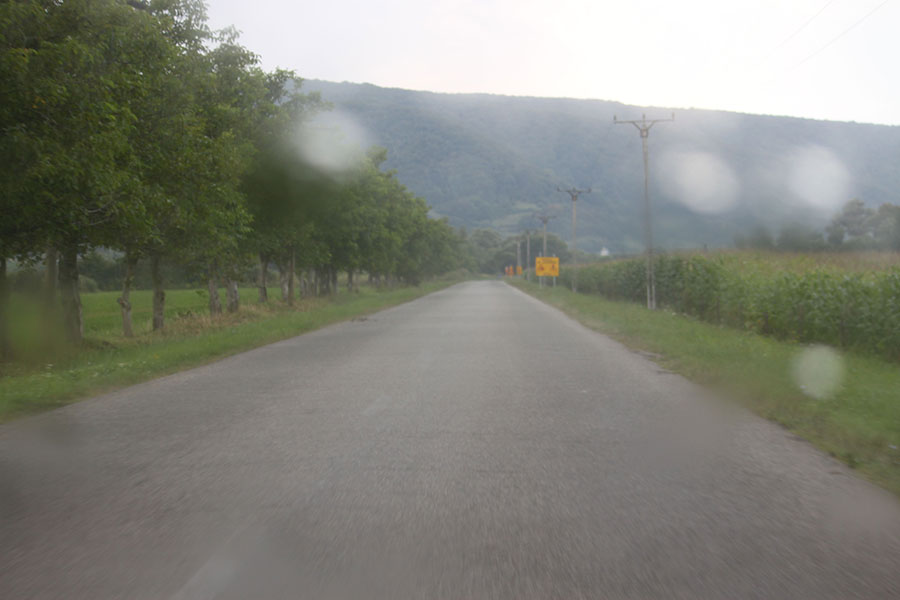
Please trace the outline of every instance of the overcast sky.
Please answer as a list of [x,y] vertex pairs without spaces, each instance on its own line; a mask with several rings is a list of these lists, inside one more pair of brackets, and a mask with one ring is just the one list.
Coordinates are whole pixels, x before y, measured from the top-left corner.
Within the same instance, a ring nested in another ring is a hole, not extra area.
[[242,43],[261,56],[264,68],[287,67],[305,78],[372,83],[380,86],[444,92],[478,92],[517,95],[592,98],[649,106],[710,108],[753,113],[900,125],[900,0],[679,0],[675,1],[625,0],[610,2],[583,0],[321,0],[310,2],[279,0],[208,0],[212,27],[236,26],[242,33]]

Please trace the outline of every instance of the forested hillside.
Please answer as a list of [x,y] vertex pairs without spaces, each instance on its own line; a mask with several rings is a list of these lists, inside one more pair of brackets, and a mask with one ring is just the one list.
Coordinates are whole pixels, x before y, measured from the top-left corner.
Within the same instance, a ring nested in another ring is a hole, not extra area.
[[[491,227],[508,234],[539,225],[530,217],[537,210],[551,210],[560,216],[550,226],[566,240],[570,239],[569,200],[556,186],[593,187],[593,193],[582,197],[578,207],[579,247],[596,252],[605,246],[617,253],[642,249],[640,210],[643,178],[640,137],[631,125],[615,125],[612,118],[669,117],[671,110],[633,107],[607,101],[432,93],[380,88],[372,85],[307,81],[304,88],[318,91],[337,108],[331,118],[355,123],[366,134],[365,141],[388,148],[387,167],[397,169],[400,180],[416,193],[427,198],[435,213],[468,228]],[[676,110],[676,121],[657,125],[650,134],[651,192],[655,208],[657,245],[669,248],[730,245],[735,237],[761,224],[775,231],[792,222],[820,228],[849,200],[857,197],[870,206],[900,202],[900,127],[831,122],[697,110]]]

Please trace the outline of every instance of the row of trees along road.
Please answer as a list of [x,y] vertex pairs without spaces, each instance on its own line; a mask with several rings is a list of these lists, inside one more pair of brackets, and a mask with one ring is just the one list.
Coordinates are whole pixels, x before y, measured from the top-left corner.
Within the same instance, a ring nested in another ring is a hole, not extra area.
[[203,269],[209,282],[211,314],[221,312],[217,285],[224,280],[228,310],[238,309],[236,273],[254,255],[260,264],[260,301],[266,301],[267,266],[277,264],[286,275],[287,301],[293,301],[295,268],[316,268],[333,288],[339,270],[412,282],[453,267],[460,236],[444,222],[429,219],[426,202],[408,192],[393,175],[380,170],[386,152],[374,148],[352,171],[336,178],[309,166],[295,150],[298,126],[329,106],[316,95],[299,93],[300,82],[291,71],[263,72],[255,54],[239,44],[235,30],[210,31],[203,0],[14,0],[0,3],[0,203],[0,322],[8,318],[7,260],[47,260],[49,295],[57,284],[68,338],[77,343],[84,336],[78,282],[78,257],[96,246],[124,252],[126,268],[120,302],[125,336],[132,335],[130,292],[137,261],[150,262],[153,282],[153,329],[163,328],[165,293],[160,264],[190,264]]

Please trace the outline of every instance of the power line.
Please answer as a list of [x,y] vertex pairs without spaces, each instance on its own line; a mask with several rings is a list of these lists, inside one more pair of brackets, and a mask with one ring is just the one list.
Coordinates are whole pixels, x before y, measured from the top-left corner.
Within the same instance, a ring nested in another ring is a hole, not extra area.
[[891,0],[884,0],[865,15],[817,50],[802,60],[793,67],[794,69],[798,68],[817,55],[829,47],[870,17],[889,2]]
[[[798,28],[785,38],[778,44],[763,54],[759,54],[754,60],[754,66],[758,69],[762,68],[767,61],[780,49],[805,29],[829,7],[835,0],[828,0],[820,9]],[[732,73],[732,66],[734,59],[730,55],[726,59],[726,65],[719,71],[721,75],[726,75]]]
[[830,6],[835,0],[829,0],[824,6],[796,30],[775,47],[770,53],[771,54],[778,50],[790,41],[800,33]]
[[[884,0],[866,14],[823,45],[792,66],[785,66],[778,72],[769,72],[767,77],[765,73],[761,73],[757,86],[768,86],[775,82],[778,78],[797,69],[835,43],[887,4],[891,0]],[[833,4],[835,0],[829,0],[801,26],[761,58],[755,66],[762,71],[764,67],[764,61],[768,60],[771,56],[805,29],[829,7]],[[723,69],[721,73],[726,74],[732,72],[730,60],[727,68]]]

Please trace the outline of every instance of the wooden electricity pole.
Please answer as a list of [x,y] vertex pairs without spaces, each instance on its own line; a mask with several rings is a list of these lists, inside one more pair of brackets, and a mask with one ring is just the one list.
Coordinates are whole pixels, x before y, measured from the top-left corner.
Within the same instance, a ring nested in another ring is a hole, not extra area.
[[526,280],[530,281],[530,274],[528,269],[531,267],[531,253],[530,249],[531,229],[526,229],[526,257],[525,270]]
[[661,122],[674,121],[674,112],[669,119],[657,119],[648,121],[643,114],[641,120],[630,120],[620,121],[614,116],[614,124],[632,124],[638,129],[642,142],[644,174],[644,208],[643,212],[646,254],[646,273],[647,305],[648,309],[652,310],[656,309],[655,277],[653,262],[653,241],[651,215],[651,208],[649,198],[648,183],[649,179],[648,174],[648,138],[650,130],[656,123]]
[[[544,213],[544,214],[535,215],[535,218],[542,222],[543,230],[543,248],[541,256],[546,257],[547,255],[547,223],[556,217],[556,215],[549,215]],[[543,282],[543,277],[539,277],[539,283],[542,288]]]
[[518,276],[522,268],[521,255],[521,241],[520,239],[516,241],[516,275]]
[[572,292],[577,292],[577,253],[576,220],[576,205],[579,195],[592,192],[590,187],[585,190],[580,190],[574,187],[567,189],[562,189],[557,186],[557,191],[567,193],[570,195],[572,202],[572,243],[573,265]]

